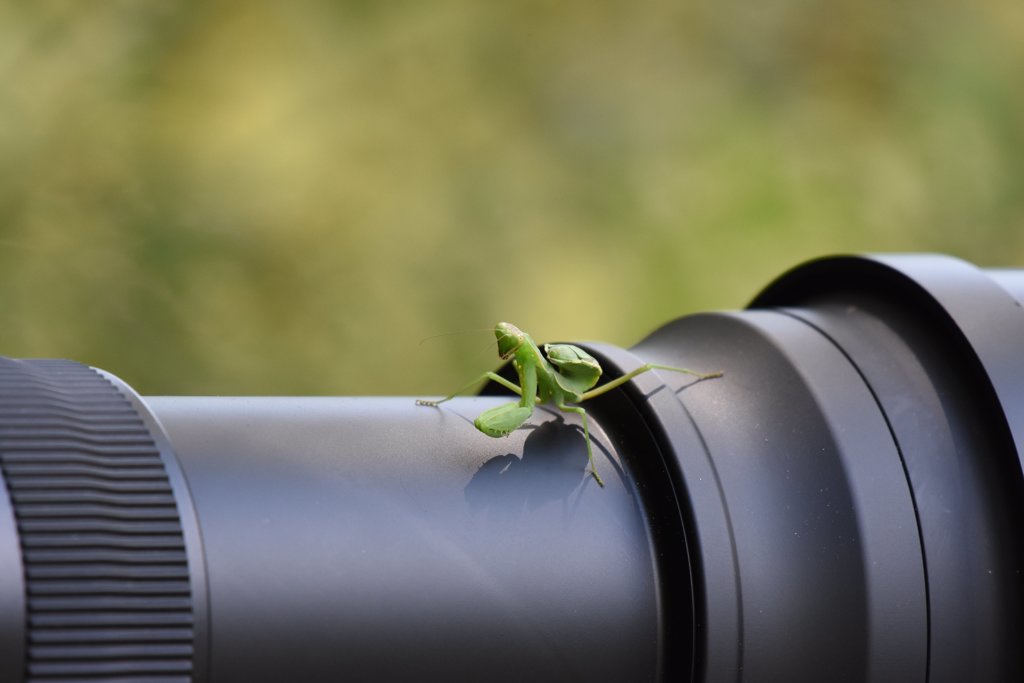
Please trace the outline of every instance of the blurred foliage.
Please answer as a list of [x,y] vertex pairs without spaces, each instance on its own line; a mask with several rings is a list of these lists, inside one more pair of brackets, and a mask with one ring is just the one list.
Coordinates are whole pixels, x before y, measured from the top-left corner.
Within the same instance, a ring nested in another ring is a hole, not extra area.
[[0,2],[0,353],[16,356],[66,356],[108,369],[146,393],[236,393],[437,394],[497,362],[488,332],[419,340],[438,333],[513,321],[541,340],[602,340],[629,346],[665,321],[696,310],[741,308],[769,280],[802,260],[838,251],[944,251],[986,265],[1024,265],[1024,5],[1017,0],[686,2],[416,2],[114,1]]

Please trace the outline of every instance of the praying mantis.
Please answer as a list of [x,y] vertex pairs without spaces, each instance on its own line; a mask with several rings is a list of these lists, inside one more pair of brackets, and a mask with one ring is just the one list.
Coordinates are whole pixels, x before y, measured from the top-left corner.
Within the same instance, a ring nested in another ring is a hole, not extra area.
[[485,373],[441,400],[416,400],[418,405],[435,407],[465,392],[484,380],[491,380],[521,396],[519,401],[501,405],[484,411],[473,423],[480,432],[495,438],[505,436],[521,426],[530,418],[536,405],[550,402],[561,411],[577,413],[580,417],[585,437],[590,472],[601,487],[605,485],[596,468],[589,431],[586,409],[576,405],[611,391],[641,374],[654,369],[658,369],[694,375],[701,380],[723,376],[721,372],[700,373],[689,369],[652,363],[648,363],[616,379],[594,388],[603,372],[599,362],[580,347],[569,344],[544,344],[542,352],[530,335],[508,322],[499,322],[494,328],[499,356],[504,361],[511,359],[519,380],[518,385],[492,371]]

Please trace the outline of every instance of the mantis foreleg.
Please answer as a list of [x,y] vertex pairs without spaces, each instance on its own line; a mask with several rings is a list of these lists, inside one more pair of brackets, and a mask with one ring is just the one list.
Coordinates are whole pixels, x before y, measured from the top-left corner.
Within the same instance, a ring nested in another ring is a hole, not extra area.
[[436,406],[466,392],[485,380],[490,380],[499,384],[521,396],[523,391],[519,386],[492,371],[485,373],[446,397],[436,401],[421,399],[416,399],[416,404],[426,406]]
[[689,374],[695,376],[701,380],[720,377],[724,374],[720,372],[702,373],[688,369],[672,366],[650,363],[648,363],[614,380],[608,382],[592,390],[583,393],[580,400],[584,401],[601,395],[618,387],[639,375],[654,369],[659,369]]
[[532,414],[536,400],[537,382],[536,364],[527,359],[526,362],[514,362],[522,386],[519,387],[496,375],[492,376],[503,385],[512,389],[522,397],[518,403],[510,403],[490,409],[481,414],[474,422],[477,429],[488,436],[495,437],[506,436],[524,423]]

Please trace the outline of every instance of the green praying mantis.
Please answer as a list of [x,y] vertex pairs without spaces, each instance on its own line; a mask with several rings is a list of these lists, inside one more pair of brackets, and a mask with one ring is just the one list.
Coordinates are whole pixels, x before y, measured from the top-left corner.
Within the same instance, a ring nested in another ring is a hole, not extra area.
[[416,400],[417,405],[437,406],[465,392],[484,380],[492,380],[522,397],[519,401],[501,405],[485,411],[476,418],[474,425],[481,432],[492,437],[506,436],[526,422],[531,416],[536,405],[550,402],[561,411],[579,414],[582,423],[588,456],[589,470],[599,485],[605,487],[595,465],[590,437],[586,410],[577,404],[607,393],[643,373],[656,369],[691,374],[702,380],[723,376],[721,372],[702,373],[679,367],[648,363],[616,379],[595,388],[603,370],[596,359],[579,347],[571,344],[543,344],[543,354],[530,335],[510,323],[500,322],[494,328],[500,358],[505,361],[511,360],[519,379],[519,386],[492,371],[487,372],[441,400]]

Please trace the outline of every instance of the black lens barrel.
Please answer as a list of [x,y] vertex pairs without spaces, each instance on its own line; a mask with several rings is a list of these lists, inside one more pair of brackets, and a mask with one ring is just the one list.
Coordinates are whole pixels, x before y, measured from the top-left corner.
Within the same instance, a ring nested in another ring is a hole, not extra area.
[[987,271],[942,255],[825,258],[798,267],[767,287],[744,312],[699,314],[670,322],[631,349],[585,343],[611,378],[650,362],[725,373],[719,380],[657,370],[584,404],[604,489],[585,473],[586,451],[579,416],[540,406],[526,426],[497,441],[475,430],[471,421],[484,410],[516,398],[496,384],[436,408],[416,406],[412,398],[246,397],[139,397],[115,376],[67,361],[0,360],[0,681],[30,681],[451,681],[944,681],[1024,679],[1021,534],[1024,440],[1024,270]]

